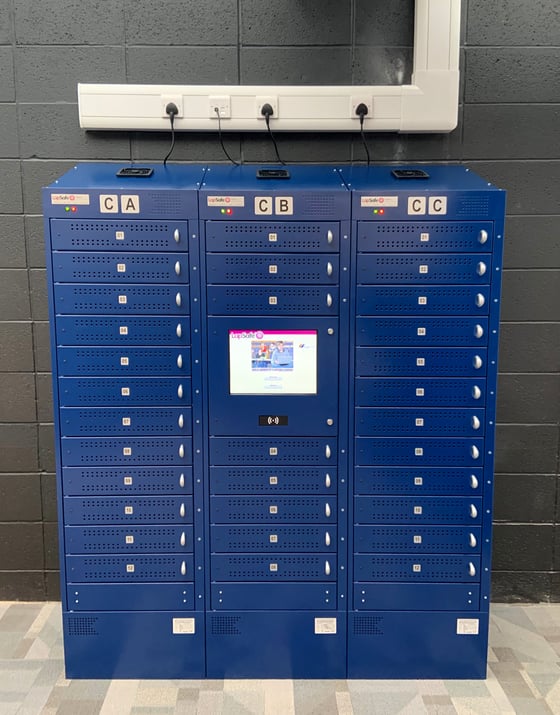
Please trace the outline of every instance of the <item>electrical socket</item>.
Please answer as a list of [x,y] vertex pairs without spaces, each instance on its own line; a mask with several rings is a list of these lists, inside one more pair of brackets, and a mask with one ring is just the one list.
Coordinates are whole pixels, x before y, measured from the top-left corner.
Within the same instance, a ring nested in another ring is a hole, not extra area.
[[271,115],[271,119],[278,118],[278,96],[257,96],[256,99],[256,113],[257,119],[264,120],[264,117],[261,112],[262,107],[266,104],[270,104],[273,110],[273,114]]
[[371,118],[373,114],[373,95],[355,95],[351,96],[350,109],[350,117],[353,119],[359,120],[359,116],[356,112],[357,107],[362,103],[367,106],[369,112],[365,115],[366,119]]
[[216,108],[217,108],[221,119],[231,118],[231,98],[227,95],[220,96],[209,96],[209,117],[217,120]]
[[175,117],[183,117],[183,95],[162,95],[160,104],[161,108],[161,116],[165,118],[169,118],[169,114],[166,112],[166,108],[169,103],[173,103],[178,107],[178,112]]

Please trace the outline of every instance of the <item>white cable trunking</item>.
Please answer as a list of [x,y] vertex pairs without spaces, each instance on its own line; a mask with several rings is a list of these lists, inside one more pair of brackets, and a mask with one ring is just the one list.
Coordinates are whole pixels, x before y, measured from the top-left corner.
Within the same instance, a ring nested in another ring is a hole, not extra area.
[[414,64],[411,84],[398,86],[292,86],[82,84],[78,84],[79,119],[82,129],[99,130],[169,130],[169,117],[164,110],[169,102],[175,103],[179,111],[175,119],[175,130],[180,131],[213,131],[218,129],[217,109],[220,113],[222,131],[261,131],[266,127],[260,109],[267,102],[275,109],[270,121],[274,131],[355,131],[359,129],[359,118],[356,114],[356,106],[363,102],[368,108],[363,129],[371,131],[426,132],[450,132],[456,127],[458,111],[461,0],[416,0],[415,15]]

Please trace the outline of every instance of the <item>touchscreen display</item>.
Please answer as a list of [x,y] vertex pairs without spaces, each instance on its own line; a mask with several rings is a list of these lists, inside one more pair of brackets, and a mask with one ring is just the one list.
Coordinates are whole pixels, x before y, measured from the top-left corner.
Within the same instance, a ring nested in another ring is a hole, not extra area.
[[229,330],[230,394],[263,395],[317,394],[317,331],[303,331]]

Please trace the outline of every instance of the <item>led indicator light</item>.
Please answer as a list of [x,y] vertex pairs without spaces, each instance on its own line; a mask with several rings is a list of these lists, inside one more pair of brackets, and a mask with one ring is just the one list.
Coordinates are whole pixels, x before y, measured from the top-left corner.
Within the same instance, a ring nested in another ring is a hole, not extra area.
[[226,209],[222,208],[221,211],[222,214],[225,214],[226,213]]
[[384,210],[385,209],[380,209],[379,212],[379,214],[383,215],[385,213]]
[[226,213],[227,215],[231,215],[233,212],[231,208],[227,208],[229,209],[226,209]]
[[70,211],[70,207],[68,206],[66,206],[65,209],[66,212],[69,212]]
[[379,213],[378,209],[374,209],[374,214],[378,214]]
[[77,207],[76,206],[72,206],[71,208],[71,212],[75,212],[77,211]]

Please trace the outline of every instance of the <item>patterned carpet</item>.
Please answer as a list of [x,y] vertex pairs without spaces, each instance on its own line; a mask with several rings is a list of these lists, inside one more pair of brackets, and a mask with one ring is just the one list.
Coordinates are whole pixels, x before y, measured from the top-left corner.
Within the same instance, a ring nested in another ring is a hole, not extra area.
[[170,715],[174,713],[196,713],[202,715],[291,715],[352,715],[419,715],[423,713],[449,715],[518,713],[522,715],[560,714],[560,605],[494,605],[492,611],[488,679],[484,681],[329,681],[250,680],[200,681],[69,681],[63,675],[60,605],[56,603],[22,603],[0,602],[0,715]]

